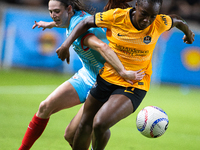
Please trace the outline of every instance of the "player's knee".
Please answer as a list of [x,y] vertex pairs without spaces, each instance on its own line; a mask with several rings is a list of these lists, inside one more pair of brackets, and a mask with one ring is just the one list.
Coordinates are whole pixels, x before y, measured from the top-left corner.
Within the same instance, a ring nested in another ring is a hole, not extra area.
[[67,142],[68,140],[67,133],[65,131],[64,136],[64,138]]
[[64,134],[64,136],[65,140],[70,144],[72,144],[73,143],[74,135],[72,135],[70,131],[69,132],[67,127]]
[[72,136],[68,136],[70,135],[66,132],[65,131],[64,137],[66,141],[70,144],[74,143],[73,142],[73,138],[75,137]]
[[105,123],[100,120],[96,119],[95,119],[93,123],[93,129],[96,134],[102,134],[106,132],[108,128],[107,127]]
[[46,102],[48,101],[42,101],[39,106],[39,112],[38,110],[39,115],[43,115],[41,116],[46,117],[50,115],[51,111],[48,103]]
[[64,137],[64,139],[68,142],[71,147],[72,147],[73,142],[73,138],[69,136],[68,136],[67,132],[65,132]]

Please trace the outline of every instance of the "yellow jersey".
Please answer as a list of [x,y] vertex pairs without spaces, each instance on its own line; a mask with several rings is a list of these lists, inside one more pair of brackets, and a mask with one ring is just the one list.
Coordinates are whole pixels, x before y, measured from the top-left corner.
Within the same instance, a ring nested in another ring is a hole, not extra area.
[[150,86],[150,80],[152,72],[152,65],[151,61],[154,49],[160,35],[165,31],[169,30],[172,26],[172,20],[170,16],[165,15],[161,14],[157,15],[153,23],[149,26],[143,30],[137,30],[133,25],[132,21],[131,14],[133,10],[132,8],[122,9],[116,8],[118,9],[112,9],[105,12],[102,12],[95,14],[95,23],[98,27],[107,28],[106,36],[109,41],[109,45],[116,53],[118,57],[124,66],[126,70],[131,70],[135,71],[141,69],[146,72],[144,78],[140,81],[134,81],[134,84],[132,85],[124,80],[109,63],[105,63],[103,68],[101,69],[99,73],[102,78],[108,82],[117,85],[125,87],[132,87],[148,91]]

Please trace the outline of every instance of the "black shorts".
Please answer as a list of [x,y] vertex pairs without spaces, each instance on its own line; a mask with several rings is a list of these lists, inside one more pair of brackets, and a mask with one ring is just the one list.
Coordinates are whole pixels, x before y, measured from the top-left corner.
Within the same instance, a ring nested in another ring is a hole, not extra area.
[[90,93],[93,97],[101,102],[105,103],[109,98],[111,95],[118,94],[124,95],[128,97],[131,101],[133,105],[134,111],[136,110],[142,101],[146,94],[146,92],[147,91],[136,88],[130,87],[124,87],[112,84],[106,81],[98,75],[97,77],[97,81],[96,82],[93,86],[90,91]]

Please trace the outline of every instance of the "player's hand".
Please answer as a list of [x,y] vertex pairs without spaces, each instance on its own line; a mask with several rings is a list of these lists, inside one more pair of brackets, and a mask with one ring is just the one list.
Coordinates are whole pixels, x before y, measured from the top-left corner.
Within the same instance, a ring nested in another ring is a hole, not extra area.
[[137,71],[132,71],[130,70],[126,71],[128,70],[125,71],[123,76],[122,76],[128,83],[132,84],[135,82],[133,81],[138,81],[142,80],[145,75],[145,73],[146,72],[142,71],[142,69],[141,69]]
[[61,47],[60,47],[56,50],[57,56],[58,54],[58,58],[60,58],[63,62],[66,58],[66,60],[69,65],[70,59],[70,55],[69,48],[65,46],[62,44]]
[[186,36],[185,34],[183,38],[184,43],[188,44],[192,44],[194,41],[195,34],[190,30],[189,34]]
[[33,24],[32,29],[36,28],[34,27],[43,28],[42,30],[44,31],[46,28],[50,29],[55,26],[53,22],[46,22],[42,21],[36,22],[35,20],[34,26]]

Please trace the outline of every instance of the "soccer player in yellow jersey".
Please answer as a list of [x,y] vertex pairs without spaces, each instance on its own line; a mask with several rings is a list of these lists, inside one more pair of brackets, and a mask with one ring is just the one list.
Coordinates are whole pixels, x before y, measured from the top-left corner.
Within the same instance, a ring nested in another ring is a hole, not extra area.
[[[109,63],[105,63],[103,68],[100,71],[96,83],[91,90],[89,95],[85,103],[84,110],[80,123],[75,135],[73,150],[86,150],[89,146],[92,131],[93,131],[94,139],[93,150],[103,150],[106,145],[102,140],[105,140],[104,136],[107,130],[122,119],[123,119],[134,112],[140,104],[149,89],[150,83],[150,79],[152,72],[152,66],[151,61],[154,48],[160,35],[164,32],[169,30],[174,27],[176,27],[184,33],[183,41],[188,44],[192,44],[194,40],[194,33],[189,28],[186,22],[176,15],[169,15],[159,14],[160,9],[162,4],[162,0],[137,0],[135,8],[117,9],[110,9],[115,8],[117,4],[119,6],[131,0],[124,0],[116,1],[110,0],[106,7],[108,11],[98,13],[91,17],[87,18],[78,24],[71,33],[71,34],[57,52],[58,52],[59,57],[63,57],[62,52],[67,50],[73,41],[79,36],[92,27],[98,27],[107,28],[106,36],[109,41],[109,46],[117,55],[126,69],[129,70],[144,72],[144,77],[140,80],[134,80],[132,84],[127,82],[122,78],[118,74]],[[66,54],[64,57],[68,57]]]

